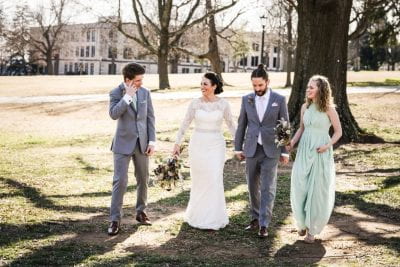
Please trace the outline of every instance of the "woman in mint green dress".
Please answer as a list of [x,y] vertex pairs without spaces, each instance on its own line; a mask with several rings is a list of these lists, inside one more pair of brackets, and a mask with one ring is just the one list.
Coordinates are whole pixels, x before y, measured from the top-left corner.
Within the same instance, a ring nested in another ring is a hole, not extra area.
[[[287,150],[291,150],[300,139],[291,176],[291,203],[293,214],[297,225],[299,236],[305,236],[304,241],[308,243],[313,243],[315,239],[315,235],[320,233],[325,225],[327,224],[334,206],[335,192],[335,169],[332,145],[338,141],[342,135],[342,131],[338,115],[331,101],[331,91],[329,82],[326,77],[315,75],[309,79],[306,91],[306,100],[301,109],[300,126],[290,143]],[[329,130],[332,124],[334,131],[332,138],[329,135]]]

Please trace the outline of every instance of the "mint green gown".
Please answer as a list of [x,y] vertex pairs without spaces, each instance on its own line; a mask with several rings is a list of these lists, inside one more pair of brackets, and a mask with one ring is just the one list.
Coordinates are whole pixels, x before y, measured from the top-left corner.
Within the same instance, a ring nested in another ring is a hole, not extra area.
[[325,112],[321,112],[316,108],[315,104],[311,104],[306,110],[303,115],[304,131],[301,137],[291,175],[291,206],[296,223],[299,230],[308,228],[310,234],[314,235],[319,234],[328,222],[333,209],[335,196],[335,169],[332,146],[322,154],[316,151],[317,147],[326,144],[330,141],[329,130],[331,124],[328,116]]

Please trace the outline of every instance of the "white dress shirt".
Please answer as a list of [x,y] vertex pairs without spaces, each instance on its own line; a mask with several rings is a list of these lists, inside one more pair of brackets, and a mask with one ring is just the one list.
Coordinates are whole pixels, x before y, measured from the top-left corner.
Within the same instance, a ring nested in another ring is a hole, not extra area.
[[[256,95],[255,100],[256,108],[257,112],[260,122],[261,122],[263,118],[267,108],[270,97],[270,89],[267,89],[267,92],[262,96],[260,96]],[[261,146],[262,144],[261,131],[260,133],[259,131],[258,140],[258,142]]]

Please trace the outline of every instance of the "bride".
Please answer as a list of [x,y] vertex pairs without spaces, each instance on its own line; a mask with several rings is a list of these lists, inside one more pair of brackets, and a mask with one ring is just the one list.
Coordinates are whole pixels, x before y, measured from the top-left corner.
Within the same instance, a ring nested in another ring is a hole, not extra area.
[[233,137],[235,133],[235,126],[232,117],[229,103],[225,99],[215,96],[223,92],[223,85],[219,77],[214,72],[208,72],[202,77],[201,86],[202,97],[192,100],[177,135],[173,151],[173,155],[179,155],[180,147],[185,132],[194,119],[195,127],[189,143],[189,155],[190,173],[192,182],[190,194],[190,199],[185,214],[185,221],[194,228],[217,230],[226,226],[229,222],[224,194],[223,177],[223,172],[225,157],[226,146],[221,127],[224,119]]

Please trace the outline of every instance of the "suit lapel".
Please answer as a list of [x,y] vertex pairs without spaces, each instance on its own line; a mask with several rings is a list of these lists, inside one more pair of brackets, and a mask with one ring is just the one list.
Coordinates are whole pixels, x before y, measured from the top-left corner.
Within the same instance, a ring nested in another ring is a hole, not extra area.
[[140,104],[143,100],[143,91],[140,87],[137,92],[137,106],[136,106],[137,108],[136,113],[139,114],[139,110],[141,105]]
[[247,101],[250,107],[250,109],[255,115],[258,121],[259,121],[259,120],[256,107],[255,93],[253,93],[248,96]]
[[262,123],[268,116],[269,114],[268,110],[269,111],[271,107],[275,100],[276,96],[276,95],[270,88],[267,90],[271,90],[270,93],[270,95],[267,107],[263,117]]

